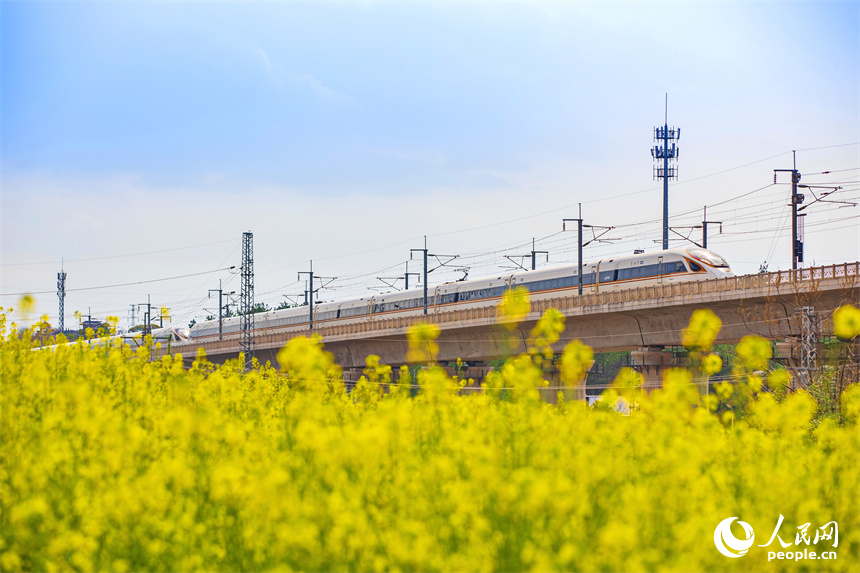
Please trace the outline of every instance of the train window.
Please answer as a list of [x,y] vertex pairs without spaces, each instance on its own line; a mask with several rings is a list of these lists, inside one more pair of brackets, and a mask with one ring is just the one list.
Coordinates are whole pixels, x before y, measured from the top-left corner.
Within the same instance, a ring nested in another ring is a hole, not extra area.
[[692,256],[697,259],[715,267],[724,268],[728,268],[729,266],[725,259],[715,253],[704,249],[693,248],[686,251]]
[[630,268],[618,269],[618,280],[625,280],[634,278],[638,278],[639,274],[638,271],[640,270],[636,267],[632,267]]
[[654,264],[642,266],[638,268],[638,277],[649,277],[658,275],[661,271],[661,264]]
[[698,272],[702,271],[702,267],[698,264],[694,262],[690,262],[690,267],[693,272]]

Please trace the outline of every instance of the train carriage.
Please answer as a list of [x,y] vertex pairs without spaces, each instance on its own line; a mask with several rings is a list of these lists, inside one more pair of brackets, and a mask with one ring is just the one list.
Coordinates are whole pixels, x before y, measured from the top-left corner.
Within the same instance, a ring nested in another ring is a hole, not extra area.
[[[677,248],[649,253],[638,253],[583,263],[581,281],[584,294],[633,288],[669,283],[706,280],[733,276],[728,263],[714,252],[700,248]],[[527,288],[534,300],[578,294],[580,281],[578,265],[564,264],[534,270],[441,284],[428,290],[427,308],[429,313],[497,304],[507,289],[519,286]],[[424,314],[423,288],[318,304],[314,308],[314,326],[372,321],[383,318]],[[282,331],[307,330],[309,322],[309,309],[305,306],[262,313],[255,316],[255,329],[268,333]],[[196,341],[214,340],[218,335],[218,321],[204,321],[191,327],[191,338]],[[240,327],[240,317],[232,317],[223,321],[223,335],[236,334]]]

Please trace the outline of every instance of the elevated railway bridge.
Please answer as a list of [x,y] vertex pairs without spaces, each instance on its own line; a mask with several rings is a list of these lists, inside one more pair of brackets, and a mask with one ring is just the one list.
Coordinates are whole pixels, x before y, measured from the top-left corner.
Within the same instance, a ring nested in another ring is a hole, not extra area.
[[[681,363],[664,349],[681,345],[681,332],[687,325],[693,311],[700,308],[710,309],[723,321],[716,343],[735,343],[746,335],[755,334],[774,341],[789,367],[800,368],[802,338],[811,334],[820,336],[832,333],[832,314],[840,305],[860,303],[860,262],[701,281],[659,285],[617,291],[567,296],[532,302],[531,311],[513,332],[520,346],[514,352],[523,350],[530,332],[544,311],[550,308],[558,309],[566,318],[566,327],[554,349],[558,354],[571,340],[580,340],[598,352],[630,350],[633,366],[643,374],[647,384],[658,385],[662,369]],[[361,323],[325,326],[311,330],[273,333],[264,327],[255,331],[254,352],[259,361],[277,364],[277,353],[291,338],[317,334],[346,372],[360,372],[368,355],[377,354],[382,363],[395,367],[406,364],[408,328],[418,322],[434,323],[440,328],[438,362],[454,362],[459,358],[470,364],[504,357],[510,350],[510,332],[499,324],[496,305],[483,307],[442,312],[435,314],[378,319]],[[181,352],[189,363],[202,345],[210,361],[218,363],[238,357],[240,350],[239,335],[203,344],[191,341],[160,349],[160,354]]]

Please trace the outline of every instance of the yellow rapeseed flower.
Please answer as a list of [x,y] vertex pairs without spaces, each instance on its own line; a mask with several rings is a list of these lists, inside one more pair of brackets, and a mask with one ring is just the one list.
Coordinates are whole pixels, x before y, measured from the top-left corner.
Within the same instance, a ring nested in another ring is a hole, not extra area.
[[759,336],[753,335],[749,335],[742,338],[736,348],[736,350],[743,366],[749,371],[766,371],[768,368],[768,362],[772,356],[772,347],[769,341]]
[[718,316],[708,309],[697,309],[693,313],[690,319],[689,326],[682,331],[682,340],[683,346],[689,350],[693,350],[705,352],[711,348],[721,327],[722,323]]
[[586,373],[591,367],[593,363],[593,350],[578,340],[574,340],[567,345],[564,349],[559,363],[559,367],[563,383],[567,385],[576,385],[584,378]]
[[721,357],[716,354],[709,354],[702,357],[700,369],[703,374],[707,375],[711,375],[715,374],[721,370],[723,365]]
[[19,310],[25,317],[32,313],[35,307],[35,300],[33,296],[29,294],[24,294],[19,300],[18,304]]
[[834,334],[839,338],[845,340],[852,340],[860,334],[860,309],[851,305],[844,305],[835,311],[833,316],[834,328]]
[[789,371],[785,369],[777,369],[769,372],[767,376],[767,383],[769,387],[775,391],[779,391],[787,387],[791,380],[791,375]]
[[530,295],[528,289],[522,286],[518,286],[508,290],[504,293],[497,310],[499,322],[509,329],[515,329],[518,323],[522,321],[530,312]]
[[438,345],[435,341],[438,337],[441,331],[438,325],[420,322],[409,327],[407,331],[407,337],[409,345],[409,349],[407,355],[407,361],[414,363],[422,363],[434,361],[439,351]]
[[[318,338],[293,340],[278,354],[281,370],[257,364],[247,373],[242,359],[215,366],[201,352],[188,370],[179,356],[156,357],[152,347],[76,344],[35,351],[18,334],[0,339],[0,460],[0,571],[707,571],[730,570],[735,567],[713,547],[714,527],[737,510],[766,540],[781,512],[787,519],[780,532],[785,541],[798,525],[839,522],[839,559],[817,561],[816,571],[850,571],[860,556],[852,526],[860,510],[855,484],[860,465],[860,386],[850,385],[832,418],[817,418],[815,399],[802,390],[784,397],[750,391],[750,371],[697,401],[691,371],[668,370],[665,387],[647,395],[637,389],[641,374],[627,368],[592,408],[571,394],[546,391],[545,373],[529,353],[513,357],[486,378],[483,389],[467,389],[439,367],[415,368],[421,392],[409,392],[409,367],[400,370],[403,390],[382,394],[391,369],[369,356],[361,383],[345,391],[339,369]],[[746,571],[804,571],[809,562],[768,562],[768,550],[756,545],[737,562]],[[562,361],[569,383],[580,380],[594,357],[588,347],[574,342]],[[411,337],[420,349],[437,340],[438,328],[429,327]],[[832,540],[818,541],[816,551],[830,550]],[[767,374],[771,388],[783,373]],[[540,397],[559,400],[555,408]]]

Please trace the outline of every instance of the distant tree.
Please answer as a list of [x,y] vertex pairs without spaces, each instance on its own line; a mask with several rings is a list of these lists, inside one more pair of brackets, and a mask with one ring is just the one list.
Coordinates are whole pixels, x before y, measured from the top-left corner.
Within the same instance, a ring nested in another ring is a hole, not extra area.
[[197,322],[196,319],[192,319],[189,323],[188,326],[189,328],[193,327],[196,323]]
[[294,308],[298,306],[298,305],[291,304],[287,301],[281,301],[274,310],[281,310],[285,309]]
[[261,313],[270,311],[271,307],[267,304],[263,302],[254,305],[251,310],[251,314],[257,313]]
[[207,315],[205,319],[207,321],[213,321],[217,319],[218,318],[213,315]]

